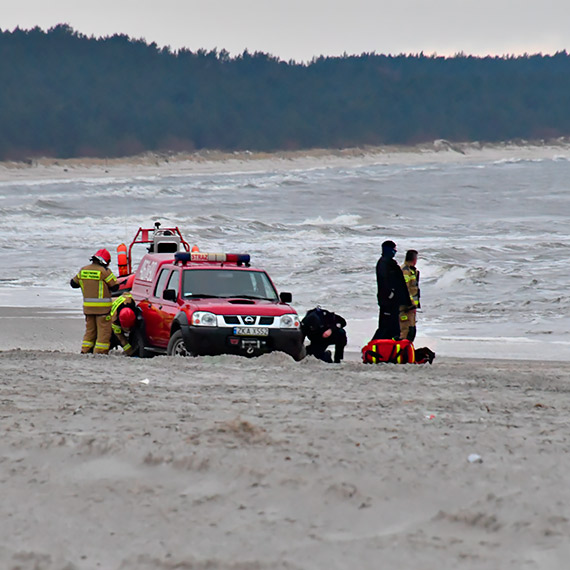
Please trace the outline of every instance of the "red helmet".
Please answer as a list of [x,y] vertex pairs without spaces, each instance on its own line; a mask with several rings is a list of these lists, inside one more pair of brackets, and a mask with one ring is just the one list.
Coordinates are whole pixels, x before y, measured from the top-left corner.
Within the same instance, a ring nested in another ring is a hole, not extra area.
[[119,314],[119,319],[122,329],[128,329],[132,328],[136,320],[136,316],[133,310],[128,307],[123,308]]
[[99,249],[94,255],[92,259],[96,260],[97,261],[103,265],[109,265],[111,258],[110,254],[108,250],[103,248],[104,249]]

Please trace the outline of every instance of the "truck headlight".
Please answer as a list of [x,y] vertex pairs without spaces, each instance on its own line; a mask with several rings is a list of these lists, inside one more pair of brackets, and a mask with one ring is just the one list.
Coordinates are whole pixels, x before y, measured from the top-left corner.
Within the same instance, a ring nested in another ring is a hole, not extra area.
[[297,314],[285,314],[280,317],[280,328],[299,328],[300,326],[299,318]]
[[198,326],[208,326],[213,327],[217,326],[217,319],[216,315],[210,312],[201,311],[197,311],[192,314],[191,319],[191,325]]

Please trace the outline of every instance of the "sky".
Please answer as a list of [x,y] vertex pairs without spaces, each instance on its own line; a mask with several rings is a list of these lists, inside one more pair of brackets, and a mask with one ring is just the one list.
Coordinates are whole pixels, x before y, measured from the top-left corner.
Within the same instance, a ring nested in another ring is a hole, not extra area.
[[373,52],[387,54],[416,53],[450,55],[460,52],[475,55],[496,55],[532,53],[553,53],[565,49],[570,51],[570,1],[564,0],[260,0],[0,0],[0,30],[12,30],[16,27],[27,29],[38,26],[44,30],[63,22],[87,36],[106,36],[119,33],[176,49],[227,49],[233,56],[246,50],[266,52],[286,60],[309,61],[315,56]]

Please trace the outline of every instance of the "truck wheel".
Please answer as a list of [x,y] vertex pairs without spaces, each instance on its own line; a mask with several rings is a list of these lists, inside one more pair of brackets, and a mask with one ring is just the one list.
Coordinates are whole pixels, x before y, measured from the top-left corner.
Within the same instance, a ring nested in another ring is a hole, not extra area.
[[172,356],[193,356],[186,348],[181,330],[178,330],[172,335],[168,344],[167,351],[167,355]]
[[298,352],[294,354],[291,355],[295,361],[299,362],[300,361],[304,359],[307,355],[306,346],[302,345]]
[[148,358],[154,356],[154,353],[145,349],[145,340],[143,332],[139,329],[135,329],[132,334],[129,340],[134,348],[134,350],[131,356],[142,358]]

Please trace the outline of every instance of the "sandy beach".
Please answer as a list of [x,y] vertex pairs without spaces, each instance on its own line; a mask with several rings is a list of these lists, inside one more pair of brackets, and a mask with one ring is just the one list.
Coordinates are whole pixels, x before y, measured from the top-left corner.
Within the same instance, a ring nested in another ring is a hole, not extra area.
[[[274,354],[251,360],[235,357],[129,359],[116,352],[107,357],[80,356],[77,351],[83,321],[46,310],[9,308],[0,310],[0,395],[3,439],[0,448],[3,536],[0,546],[0,567],[12,570],[163,569],[275,569],[418,568],[431,569],[564,568],[570,551],[570,492],[566,483],[570,466],[568,382],[570,363],[439,358],[431,366],[364,365],[353,359],[331,366],[309,358],[298,364],[284,354]],[[27,339],[18,350],[13,350],[14,338]]]
[[205,150],[192,153],[150,153],[124,158],[82,158],[70,159],[36,158],[21,162],[0,162],[0,181],[37,180],[70,180],[80,178],[108,178],[142,176],[178,176],[182,175],[231,172],[284,171],[302,169],[381,164],[412,164],[489,161],[496,160],[570,158],[570,141],[564,137],[553,141],[526,141],[484,144],[476,142],[456,143],[440,140],[414,146],[380,146],[339,149],[312,149],[297,151],[281,151],[272,153],[245,151],[228,152]]
[[[0,307],[0,403],[2,438],[0,446],[1,517],[0,568],[11,570],[219,570],[472,569],[564,569],[570,554],[569,428],[570,354],[565,341],[524,339],[430,338],[418,338],[438,353],[433,365],[364,365],[359,362],[358,340],[368,334],[369,322],[349,322],[349,351],[342,365],[327,365],[310,357],[298,364],[282,353],[255,358],[221,357],[129,359],[115,351],[105,358],[77,354],[84,329],[79,300],[68,308],[47,309],[52,298],[40,288],[16,298],[8,287],[0,305],[22,300],[38,307]],[[405,148],[387,147],[266,154],[203,152],[186,155],[145,155],[123,159],[31,160],[27,163],[0,163],[0,182],[122,178],[320,168],[375,164],[528,160],[570,156],[568,140],[529,145],[510,143],[494,145],[435,143]]]

